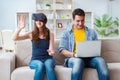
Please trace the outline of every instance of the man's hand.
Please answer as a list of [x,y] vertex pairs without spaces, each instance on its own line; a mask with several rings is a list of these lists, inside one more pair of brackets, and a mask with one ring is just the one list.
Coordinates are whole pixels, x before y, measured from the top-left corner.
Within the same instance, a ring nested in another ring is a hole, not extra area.
[[75,53],[73,53],[73,57],[77,57],[77,54]]
[[76,53],[75,52],[75,57],[78,57]]

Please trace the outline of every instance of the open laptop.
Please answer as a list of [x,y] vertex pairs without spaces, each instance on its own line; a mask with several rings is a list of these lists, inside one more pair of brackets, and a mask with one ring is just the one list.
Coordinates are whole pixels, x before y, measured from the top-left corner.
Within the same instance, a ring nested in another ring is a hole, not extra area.
[[100,56],[101,50],[101,41],[86,41],[82,42],[77,42],[76,45],[76,57],[91,57]]

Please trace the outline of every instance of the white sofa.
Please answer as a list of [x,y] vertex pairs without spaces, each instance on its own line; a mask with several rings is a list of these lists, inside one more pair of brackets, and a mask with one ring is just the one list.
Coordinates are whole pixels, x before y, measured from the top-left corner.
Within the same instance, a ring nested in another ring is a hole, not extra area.
[[[16,53],[7,53],[3,55],[0,56],[0,80],[33,80],[34,72],[34,70],[31,70],[28,66],[29,61],[31,57],[31,41],[29,40],[22,40],[24,41],[20,41],[16,42]],[[110,74],[110,80],[120,80],[120,39],[108,39],[106,40],[102,40],[102,46],[101,53],[103,57],[108,64],[108,66]],[[57,77],[58,80],[71,80],[71,68],[69,68],[63,67],[64,57],[65,59],[65,57],[59,54],[58,55],[58,50],[59,40],[55,40],[55,45],[56,55],[55,53],[54,58],[55,60],[57,65],[56,65],[55,69]],[[98,80],[98,78],[96,70],[91,68],[85,68],[83,76],[83,80]]]

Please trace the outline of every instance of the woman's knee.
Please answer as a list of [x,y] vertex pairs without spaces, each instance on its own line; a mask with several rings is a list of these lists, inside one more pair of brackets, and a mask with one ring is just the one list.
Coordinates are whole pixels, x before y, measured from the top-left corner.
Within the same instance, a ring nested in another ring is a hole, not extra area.
[[54,59],[50,58],[51,59],[47,59],[45,62],[45,67],[49,69],[50,68],[54,68],[55,67],[55,63]]
[[42,61],[38,60],[32,60],[29,65],[31,69],[41,70],[44,69],[44,63]]

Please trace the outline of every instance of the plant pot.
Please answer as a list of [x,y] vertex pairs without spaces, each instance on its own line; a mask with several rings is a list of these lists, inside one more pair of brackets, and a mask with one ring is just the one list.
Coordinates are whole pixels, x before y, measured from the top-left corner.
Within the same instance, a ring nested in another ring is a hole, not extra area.
[[46,9],[50,9],[52,7],[50,6],[46,6]]

